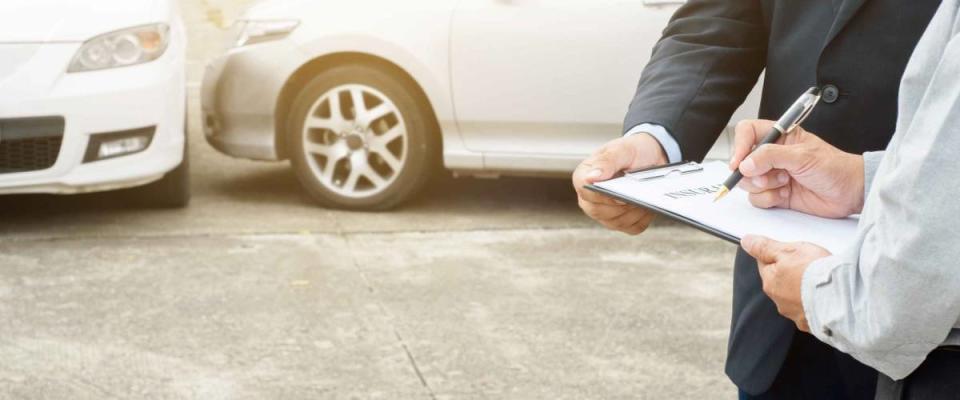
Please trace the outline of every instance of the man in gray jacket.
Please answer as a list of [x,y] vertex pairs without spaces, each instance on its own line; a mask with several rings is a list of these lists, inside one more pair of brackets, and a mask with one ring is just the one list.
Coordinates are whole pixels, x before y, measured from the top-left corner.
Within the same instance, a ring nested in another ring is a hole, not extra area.
[[742,184],[755,206],[789,208],[823,216],[861,214],[858,234],[848,251],[835,255],[809,243],[779,243],[763,237],[745,237],[742,246],[758,260],[764,290],[776,304],[779,312],[823,342],[880,371],[877,399],[912,398],[936,399],[960,396],[960,302],[960,171],[960,0],[944,0],[910,60],[900,86],[898,128],[886,151],[856,155],[842,152],[802,129],[787,136],[781,144],[763,146],[743,159],[771,122],[753,121],[739,125],[733,164],[746,176]]

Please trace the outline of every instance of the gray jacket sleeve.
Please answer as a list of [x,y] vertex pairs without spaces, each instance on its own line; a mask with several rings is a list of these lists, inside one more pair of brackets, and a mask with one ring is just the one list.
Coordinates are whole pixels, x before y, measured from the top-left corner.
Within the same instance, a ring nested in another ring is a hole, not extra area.
[[873,182],[880,164],[885,153],[884,151],[878,151],[876,152],[867,152],[863,154],[864,162],[864,199],[868,198],[871,191]]
[[[876,167],[877,154],[865,155],[866,186],[869,192],[861,219],[857,241],[850,251],[816,261],[809,266],[803,277],[801,289],[804,309],[812,333],[822,341],[851,355],[894,379],[904,378],[923,362],[928,353],[945,341],[960,316],[960,166],[960,78],[960,39],[953,37],[941,54],[923,53],[922,57],[943,58],[930,68],[930,84],[901,106],[913,117],[902,122],[881,163]],[[916,84],[905,78],[903,85]]]

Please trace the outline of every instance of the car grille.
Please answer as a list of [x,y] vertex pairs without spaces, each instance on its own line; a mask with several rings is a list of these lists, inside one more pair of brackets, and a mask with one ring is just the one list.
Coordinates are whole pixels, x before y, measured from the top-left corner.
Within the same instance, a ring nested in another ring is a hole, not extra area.
[[0,173],[13,173],[43,170],[53,167],[60,152],[64,129],[64,119],[59,117],[46,117],[44,118],[28,118],[0,120]]
[[61,147],[62,137],[44,138],[11,140],[0,142],[0,173],[23,172],[41,170],[52,167],[55,163]]

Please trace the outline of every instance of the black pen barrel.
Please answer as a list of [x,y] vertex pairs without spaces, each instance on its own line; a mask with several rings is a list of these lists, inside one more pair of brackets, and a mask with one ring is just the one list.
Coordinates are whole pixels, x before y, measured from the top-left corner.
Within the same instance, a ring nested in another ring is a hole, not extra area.
[[782,134],[778,129],[772,128],[768,134],[757,146],[757,148],[764,145],[774,143],[778,141],[781,138]]
[[732,173],[724,183],[723,186],[729,190],[732,190],[739,182],[743,177],[742,173],[738,169]]
[[[743,176],[739,169],[736,169],[724,183],[724,187],[731,190],[736,186],[743,177]],[[778,141],[782,134],[778,129],[772,128],[770,133],[758,144],[756,148],[768,144],[774,143]]]

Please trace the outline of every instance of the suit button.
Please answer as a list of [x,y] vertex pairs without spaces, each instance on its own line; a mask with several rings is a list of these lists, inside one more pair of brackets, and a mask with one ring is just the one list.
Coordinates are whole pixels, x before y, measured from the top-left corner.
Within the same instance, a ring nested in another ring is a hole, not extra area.
[[831,329],[827,327],[824,327],[822,332],[823,332],[824,335],[828,337],[832,337],[833,335],[833,333]]
[[823,87],[822,92],[822,100],[828,104],[832,104],[836,102],[839,98],[840,92],[838,87],[832,84],[828,84]]

